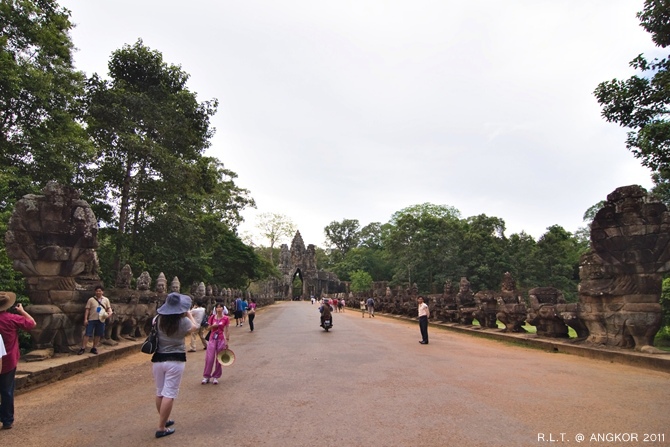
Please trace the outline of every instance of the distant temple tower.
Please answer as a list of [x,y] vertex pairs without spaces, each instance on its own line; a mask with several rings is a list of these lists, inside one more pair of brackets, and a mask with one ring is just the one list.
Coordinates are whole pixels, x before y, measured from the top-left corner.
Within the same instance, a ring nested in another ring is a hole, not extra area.
[[301,233],[297,231],[292,241],[290,250],[286,244],[282,244],[278,268],[282,275],[281,279],[274,282],[274,294],[277,298],[292,299],[292,287],[293,281],[297,275],[302,282],[302,291],[299,299],[308,299],[312,296],[318,297],[324,294],[340,292],[343,287],[335,274],[317,270],[315,245],[309,244],[306,249]]

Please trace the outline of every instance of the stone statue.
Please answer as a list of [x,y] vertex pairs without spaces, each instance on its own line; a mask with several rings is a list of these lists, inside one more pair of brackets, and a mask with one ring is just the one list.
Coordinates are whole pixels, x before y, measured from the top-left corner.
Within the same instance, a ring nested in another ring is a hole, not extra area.
[[552,287],[537,287],[529,291],[530,308],[528,309],[527,322],[537,328],[537,335],[555,338],[568,338],[568,327],[560,316],[560,312],[557,306],[566,304],[563,294],[560,290]]
[[475,301],[473,292],[470,289],[470,283],[466,277],[461,277],[459,285],[459,291],[456,297],[456,301],[458,308],[459,316],[458,314],[459,323],[466,325],[471,325],[474,318],[474,313],[477,309],[477,305]]
[[148,272],[144,270],[140,275],[137,281],[137,290],[141,291],[145,291],[150,290],[151,282],[151,278]]
[[132,277],[132,271],[130,265],[126,264],[119,272],[116,279],[116,288],[123,289],[130,288]]
[[156,281],[156,292],[159,293],[166,293],[167,289],[167,281],[165,276],[163,272],[161,272],[158,277]]
[[516,290],[516,283],[511,274],[507,271],[503,276],[500,293],[496,297],[498,303],[497,310],[497,319],[505,325],[503,332],[513,332],[517,333],[526,331],[523,326],[527,317],[527,311],[526,304]]
[[170,290],[171,292],[175,292],[179,293],[181,289],[181,284],[177,276],[175,276],[172,281],[171,283]]
[[607,201],[597,213],[591,226],[591,248],[580,260],[579,317],[588,330],[587,341],[591,343],[628,348],[651,353],[661,353],[653,345],[654,336],[661,327],[662,317],[660,298],[663,275],[670,269],[670,214],[665,205],[655,200],[641,186],[633,185],[618,188],[607,196]]
[[204,282],[200,282],[197,286],[193,294],[193,298],[197,300],[200,300],[206,296],[206,288]]
[[443,322],[455,323],[459,321],[458,305],[456,299],[457,293],[451,280],[447,280],[445,283],[441,300],[441,304],[436,313],[436,318]]
[[80,296],[80,291],[85,288],[75,282],[78,277],[85,278],[88,283],[99,283],[97,259],[95,251],[98,245],[97,236],[98,228],[96,219],[88,203],[80,199],[80,194],[75,190],[50,181],[40,195],[28,194],[18,201],[9,220],[5,243],[8,257],[12,260],[13,267],[25,275],[27,292],[32,304],[28,310],[38,324],[32,333],[33,348],[42,351],[35,356],[48,357],[55,351],[68,353],[69,347],[79,342],[81,322],[85,300],[89,297]]
[[475,303],[477,308],[474,312],[474,316],[479,322],[481,328],[497,328],[497,307],[496,292],[489,290],[477,292],[474,296]]

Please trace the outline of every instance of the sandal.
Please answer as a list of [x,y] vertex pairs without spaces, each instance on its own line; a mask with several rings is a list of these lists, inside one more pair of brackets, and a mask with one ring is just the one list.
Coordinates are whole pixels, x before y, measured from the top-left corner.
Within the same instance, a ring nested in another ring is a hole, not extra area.
[[169,427],[175,424],[175,421],[173,420],[168,420],[165,425],[167,427]]
[[158,438],[164,437],[172,434],[176,431],[175,430],[171,428],[168,428],[164,431],[156,431],[155,433],[155,437]]

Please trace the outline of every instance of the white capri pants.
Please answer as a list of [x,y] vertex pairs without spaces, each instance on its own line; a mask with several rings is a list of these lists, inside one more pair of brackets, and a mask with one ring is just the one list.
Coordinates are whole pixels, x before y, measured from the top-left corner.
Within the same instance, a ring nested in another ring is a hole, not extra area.
[[185,362],[175,361],[167,361],[153,363],[153,374],[156,386],[156,395],[159,397],[163,397],[175,399],[178,395],[180,384],[185,368]]

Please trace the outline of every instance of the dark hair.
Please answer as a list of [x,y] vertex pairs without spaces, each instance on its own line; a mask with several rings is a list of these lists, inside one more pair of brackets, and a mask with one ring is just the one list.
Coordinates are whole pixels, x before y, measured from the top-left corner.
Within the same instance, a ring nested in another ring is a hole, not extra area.
[[174,314],[170,315],[159,315],[159,327],[166,335],[171,336],[176,333],[179,328],[181,317],[182,319],[182,314]]
[[102,290],[104,291],[104,288],[100,285],[96,286],[94,290],[99,290],[97,289]]

